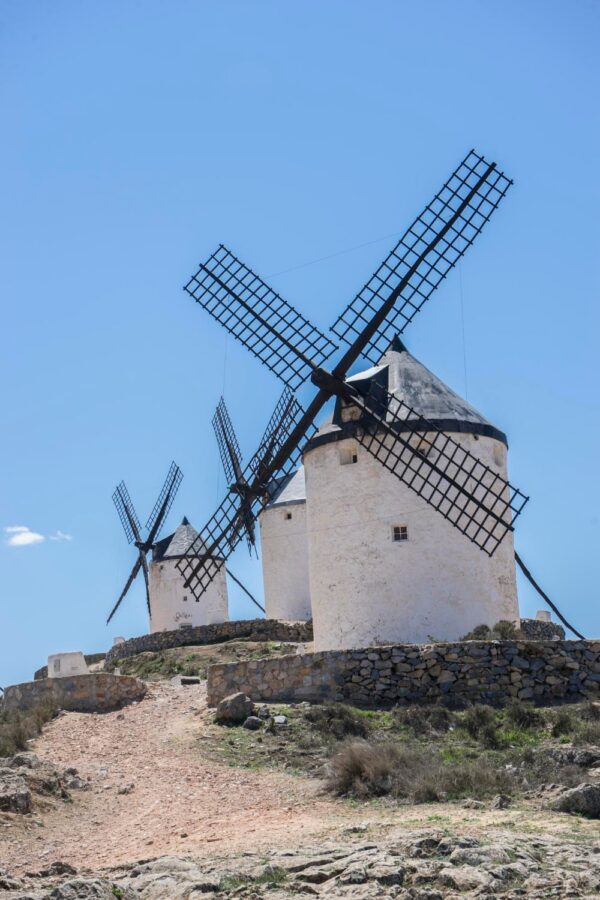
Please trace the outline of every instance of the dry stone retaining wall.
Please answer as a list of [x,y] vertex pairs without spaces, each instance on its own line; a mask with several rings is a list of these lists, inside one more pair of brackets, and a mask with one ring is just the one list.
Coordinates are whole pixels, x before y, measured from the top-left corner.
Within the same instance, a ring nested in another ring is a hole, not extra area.
[[452,695],[474,702],[502,704],[513,697],[526,701],[548,703],[580,700],[586,697],[598,697],[600,690],[600,641],[515,641],[474,641],[427,645],[379,646],[356,650],[325,651],[317,653],[210,666],[208,672],[208,703],[213,706],[230,693],[244,691],[254,700],[273,701],[309,701],[338,700],[365,707],[382,706],[414,702],[435,702]]
[[132,677],[111,675],[107,673],[95,673],[61,678],[46,679],[14,685],[6,688],[3,696],[5,708],[24,709],[50,702],[58,708],[70,711],[89,712],[106,712],[117,709],[132,702],[141,700],[146,692],[146,688],[142,682]]
[[208,645],[236,639],[250,638],[257,641],[275,641],[303,643],[309,642],[313,640],[312,622],[285,622],[268,619],[234,621],[154,633],[130,639],[116,645],[106,655],[106,664],[114,664],[117,660],[133,656],[146,651],[154,652],[178,647],[196,645]]

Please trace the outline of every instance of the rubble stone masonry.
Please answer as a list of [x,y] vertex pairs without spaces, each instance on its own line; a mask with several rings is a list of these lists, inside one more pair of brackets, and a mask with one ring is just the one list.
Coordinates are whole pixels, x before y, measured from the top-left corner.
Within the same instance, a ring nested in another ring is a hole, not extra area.
[[313,641],[312,622],[285,622],[267,619],[256,619],[225,622],[153,633],[130,639],[115,645],[106,656],[106,665],[114,664],[120,659],[127,658],[146,651],[155,652],[176,647],[198,645],[208,645],[236,639],[250,639],[258,641],[275,641],[301,643]]
[[145,696],[146,688],[144,684],[135,678],[127,676],[118,676],[105,673],[93,673],[62,678],[42,679],[7,687],[3,696],[6,708],[24,710],[40,704],[51,703],[59,709],[82,712],[106,712],[118,709],[132,702],[139,701]]
[[364,649],[328,651],[210,666],[208,672],[208,703],[213,707],[225,696],[238,691],[246,692],[253,700],[286,702],[336,700],[364,707],[391,706],[399,703],[436,702],[453,695],[474,702],[483,702],[501,705],[512,697],[531,702],[553,703],[593,698],[600,696],[600,641],[537,640],[510,640],[506,641],[473,641],[419,645],[376,646]]

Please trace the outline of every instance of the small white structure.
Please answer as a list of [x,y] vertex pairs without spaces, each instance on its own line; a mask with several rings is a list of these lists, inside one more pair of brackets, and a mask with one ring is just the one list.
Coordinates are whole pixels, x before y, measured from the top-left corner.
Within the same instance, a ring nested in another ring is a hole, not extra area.
[[[311,604],[314,624],[315,650],[362,647],[383,643],[456,640],[479,624],[492,626],[500,620],[519,621],[512,533],[508,533],[491,558],[372,457],[355,439],[356,425],[353,407],[346,409],[338,399],[332,420],[321,428],[308,445],[304,454]],[[348,380],[368,388],[368,380],[375,378],[392,394],[432,422],[505,479],[507,475],[507,443],[504,435],[407,352],[403,344],[396,338],[377,366]],[[411,433],[410,441],[417,447],[422,438],[409,418],[401,430]]]
[[66,652],[49,655],[48,660],[48,678],[61,678],[79,675],[89,674],[89,670],[82,652]]
[[311,618],[305,484],[304,470],[301,466],[297,471],[277,485],[271,492],[272,498],[259,517],[261,540],[263,577],[266,613],[267,618],[285,621],[305,621]]
[[149,569],[150,617],[150,633],[224,622],[228,620],[228,598],[226,581],[225,566],[222,560],[216,560],[219,570],[210,585],[198,600],[184,585],[184,578],[177,568],[177,562],[184,556],[198,536],[197,532],[185,517],[175,532],[155,544]]

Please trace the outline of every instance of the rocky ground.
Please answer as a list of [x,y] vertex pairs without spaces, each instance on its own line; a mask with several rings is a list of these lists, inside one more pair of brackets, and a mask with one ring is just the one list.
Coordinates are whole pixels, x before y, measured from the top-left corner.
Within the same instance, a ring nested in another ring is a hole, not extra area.
[[[47,809],[51,800],[72,801],[71,791],[87,790],[89,786],[79,775],[76,769],[71,767],[66,768],[58,767],[50,762],[40,760],[33,752],[20,752],[8,758],[0,758],[0,815],[11,813],[23,815],[30,814],[34,806]],[[5,828],[11,827],[10,821],[3,823]]]
[[492,831],[483,839],[467,834],[456,836],[439,829],[411,831],[381,824],[371,827],[364,824],[347,827],[325,841],[288,850],[276,850],[267,854],[247,853],[236,856],[217,856],[209,861],[187,856],[163,856],[89,875],[57,863],[34,875],[11,878],[0,873],[0,889],[11,900],[69,900],[73,898],[122,898],[148,900],[167,898],[191,900],[213,894],[226,897],[286,899],[294,895],[358,898],[393,897],[414,900],[438,900],[468,896],[523,897],[536,898],[597,897],[600,893],[600,843]]
[[[62,713],[47,726],[28,752],[0,761],[0,897],[39,900],[78,898],[197,898],[205,894],[275,898],[297,894],[349,897],[393,896],[429,900],[448,897],[491,894],[502,897],[590,897],[600,895],[600,822],[591,816],[600,815],[600,749],[572,742],[570,735],[551,736],[551,729],[568,727],[558,712],[517,734],[506,717],[498,716],[493,735],[484,721],[483,737],[469,737],[465,712],[414,722],[405,714],[345,712],[341,720],[319,707],[271,708],[259,731],[217,725],[206,705],[205,685],[162,682],[151,685],[146,700],[117,712],[101,715]],[[543,784],[508,797],[485,795],[417,803],[394,795],[365,800],[339,798],[327,791],[321,766],[332,748],[330,733],[337,728],[366,728],[369,739],[414,742],[419,728],[441,728],[441,717],[449,730],[420,738],[422,752],[461,763],[488,753],[490,763],[505,766],[505,754],[519,740],[540,757],[549,776]],[[571,781],[559,783],[554,776],[568,769]],[[505,749],[482,750],[491,739]],[[577,723],[579,740],[592,736]],[[278,714],[287,721],[279,727],[271,721]]]

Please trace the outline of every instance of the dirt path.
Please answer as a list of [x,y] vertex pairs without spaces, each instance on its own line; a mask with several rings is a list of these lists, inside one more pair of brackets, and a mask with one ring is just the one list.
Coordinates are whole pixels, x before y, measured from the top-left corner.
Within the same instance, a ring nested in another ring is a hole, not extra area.
[[[279,773],[237,770],[204,760],[192,746],[202,730],[206,707],[204,687],[182,687],[169,684],[153,684],[145,701],[118,712],[102,715],[65,713],[51,723],[32,749],[41,757],[60,765],[77,767],[82,777],[90,779],[90,791],[73,792],[74,804],[60,803],[36,815],[23,827],[0,833],[0,861],[14,873],[35,869],[56,860],[91,869],[167,853],[192,853],[199,856],[263,849],[298,843],[340,824],[353,814],[347,805],[322,798],[317,781]],[[129,793],[118,792],[133,785]]]

